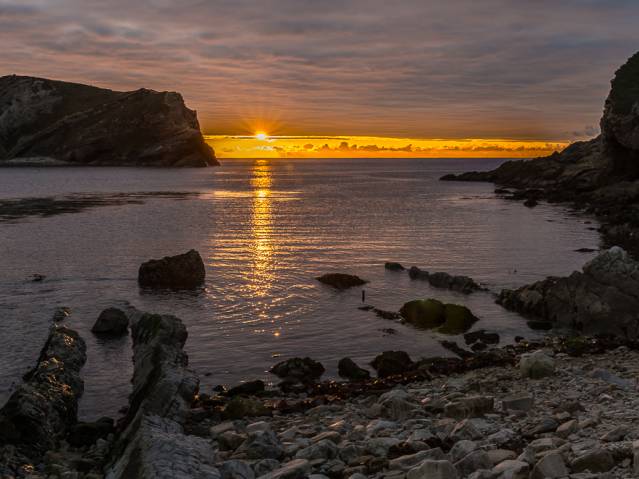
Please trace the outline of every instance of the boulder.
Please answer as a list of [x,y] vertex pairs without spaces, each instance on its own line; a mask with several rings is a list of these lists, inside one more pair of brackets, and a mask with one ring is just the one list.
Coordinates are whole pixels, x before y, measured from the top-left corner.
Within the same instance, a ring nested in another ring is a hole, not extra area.
[[55,447],[77,421],[78,402],[85,386],[79,373],[86,360],[86,345],[78,333],[68,328],[54,325],[40,354],[35,367],[24,376],[24,382],[16,388],[0,411],[0,466],[0,470],[16,470],[26,463],[40,463],[46,451]]
[[325,369],[322,364],[307,357],[303,358],[294,357],[278,363],[268,371],[281,379],[292,380],[304,384],[310,384],[317,381],[325,371]]
[[369,371],[358,366],[352,359],[348,358],[342,358],[338,364],[338,372],[339,376],[352,381],[359,381],[369,379],[370,375]]
[[412,266],[409,270],[409,277],[414,280],[418,279],[423,280],[428,280],[429,274],[429,272],[421,269],[415,266]]
[[371,366],[377,371],[377,375],[381,378],[400,374],[404,374],[414,369],[415,365],[408,354],[403,351],[385,351],[379,355],[371,362]]
[[446,460],[426,460],[418,466],[410,470],[409,471],[406,476],[407,479],[456,479],[459,477],[455,468],[451,462]]
[[469,294],[482,288],[471,278],[466,276],[454,276],[444,272],[437,272],[435,273],[430,273],[428,277],[429,282],[433,287],[448,289],[466,294]]
[[385,265],[385,269],[393,271],[403,271],[405,270],[404,266],[399,263],[395,262],[386,262]]
[[309,475],[311,470],[311,466],[309,461],[305,459],[295,459],[286,463],[281,467],[271,472],[260,477],[260,479],[303,479]]
[[248,381],[236,386],[229,389],[226,394],[229,396],[248,395],[256,395],[262,393],[265,389],[265,385],[264,381],[260,380],[255,380],[253,381]]
[[362,286],[368,282],[355,275],[346,274],[340,273],[329,273],[315,278],[320,282],[327,285],[339,290],[343,290],[358,286]]
[[168,257],[168,256],[158,260],[151,260],[144,263],[140,266],[138,277],[138,281],[141,287],[155,289],[172,289],[176,290],[189,289],[195,289],[199,287],[204,283],[205,277],[205,269],[203,261],[199,253],[195,250],[191,250],[184,254]]
[[128,92],[120,92],[78,84],[31,77],[11,75],[0,77],[0,103],[3,107],[0,122],[0,162],[28,158],[43,164],[101,165],[120,166],[160,166],[165,167],[218,165],[214,153],[202,136],[196,112],[187,108],[181,95],[175,92],[160,92],[144,89]]
[[116,336],[125,334],[128,332],[129,318],[124,312],[116,308],[108,308],[101,312],[91,331],[96,334],[103,335],[111,335]]
[[441,334],[456,335],[461,334],[469,330],[478,320],[467,307],[454,304],[446,304],[444,312],[445,316],[445,322],[437,329]]
[[224,417],[230,419],[239,419],[249,417],[270,416],[273,412],[259,400],[238,396],[236,396],[228,402],[224,410]]
[[431,329],[443,325],[446,319],[445,312],[445,305],[440,301],[433,299],[420,299],[405,303],[400,310],[400,313],[407,322],[421,328]]
[[530,476],[530,479],[554,479],[568,476],[569,472],[561,455],[556,452],[550,452],[537,461]]
[[519,366],[522,376],[534,379],[540,379],[554,374],[555,363],[553,358],[547,355],[543,351],[539,350],[531,353],[526,353],[521,355]]

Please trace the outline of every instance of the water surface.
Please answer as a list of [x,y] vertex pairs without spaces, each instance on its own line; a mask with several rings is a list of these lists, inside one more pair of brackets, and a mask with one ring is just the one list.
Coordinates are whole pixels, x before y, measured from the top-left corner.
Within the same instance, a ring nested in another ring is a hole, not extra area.
[[[0,401],[7,398],[13,385],[34,362],[46,336],[53,311],[58,306],[68,306],[74,312],[67,322],[87,340],[89,359],[83,371],[87,386],[80,413],[88,418],[115,413],[126,401],[132,369],[130,339],[100,340],[89,331],[102,308],[130,304],[143,310],[175,314],[184,320],[190,333],[187,348],[193,368],[201,375],[204,392],[217,384],[233,384],[243,379],[271,379],[265,371],[279,359],[303,354],[324,362],[328,376],[334,375],[338,359],[347,355],[364,364],[385,349],[403,349],[415,357],[445,354],[436,334],[393,323],[356,308],[361,305],[361,288],[339,293],[313,280],[325,272],[349,272],[370,280],[366,286],[367,302],[385,310],[398,310],[405,301],[427,296],[468,305],[481,320],[475,327],[498,331],[506,342],[516,335],[533,336],[523,319],[500,308],[488,292],[466,296],[429,287],[427,283],[411,281],[407,274],[385,271],[384,261],[397,261],[429,270],[470,275],[495,292],[554,275],[565,275],[578,268],[593,255],[573,251],[599,245],[595,225],[559,206],[543,204],[533,209],[495,197],[491,184],[439,182],[438,177],[451,172],[495,168],[502,160],[415,160],[356,159],[352,160],[226,160],[221,168],[186,170],[118,168],[22,168],[0,170],[0,258],[3,272],[0,282]],[[148,294],[139,291],[136,281],[138,265],[145,260],[183,252],[191,248],[199,249],[207,266],[206,290],[197,294]],[[22,206],[18,214],[1,214],[7,199]],[[44,211],[27,207],[27,198],[45,206]],[[28,281],[33,273],[47,276],[43,282]],[[381,331],[391,326],[397,334]]]

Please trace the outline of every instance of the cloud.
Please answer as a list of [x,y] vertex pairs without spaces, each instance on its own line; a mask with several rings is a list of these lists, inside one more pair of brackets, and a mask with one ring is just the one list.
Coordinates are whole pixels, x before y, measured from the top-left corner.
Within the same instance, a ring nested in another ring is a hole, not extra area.
[[639,45],[638,2],[627,0],[535,0],[459,0],[452,2],[429,0],[403,0],[401,7],[383,0],[260,0],[179,0],[103,1],[93,0],[0,0],[0,62],[4,72],[50,77],[128,90],[143,86],[159,90],[180,90],[191,107],[196,109],[206,132],[226,134],[248,133],[247,119],[265,115],[277,119],[279,135],[374,135],[416,137],[504,137],[565,139],[585,130],[583,125],[597,124],[613,72]]

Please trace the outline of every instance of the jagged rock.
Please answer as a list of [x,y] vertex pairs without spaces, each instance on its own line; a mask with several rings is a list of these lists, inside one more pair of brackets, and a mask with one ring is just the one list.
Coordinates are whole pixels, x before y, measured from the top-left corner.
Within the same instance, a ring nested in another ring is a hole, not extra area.
[[350,358],[342,358],[338,364],[338,372],[339,376],[349,380],[356,381],[365,380],[370,378],[370,374],[367,370],[360,367]]
[[40,462],[45,451],[52,448],[65,437],[68,430],[77,420],[78,401],[83,392],[84,384],[79,372],[86,361],[86,345],[78,333],[68,328],[54,325],[40,354],[35,367],[25,375],[23,383],[18,386],[0,412],[0,470],[5,467],[18,468],[27,461]]
[[513,291],[503,290],[498,301],[506,308],[565,327],[571,327],[588,334],[601,333],[633,338],[637,338],[639,334],[639,324],[636,311],[639,310],[639,263],[632,259],[622,248],[615,247],[603,252],[583,267],[583,272],[575,272],[566,278],[551,278]]
[[387,269],[393,271],[401,271],[405,270],[404,265],[403,267],[400,263],[394,262],[386,262],[385,265],[385,269]]
[[400,351],[385,351],[379,355],[372,361],[371,365],[377,372],[378,376],[382,378],[394,375],[407,373],[414,368],[414,364],[410,357],[406,352]]
[[338,273],[331,273],[320,276],[316,278],[319,282],[333,287],[339,290],[343,290],[362,285],[366,284],[368,281],[364,280],[357,276],[348,274]]
[[534,379],[539,379],[548,376],[553,375],[555,366],[554,361],[550,356],[546,355],[543,351],[539,350],[531,353],[522,354],[519,365],[522,376]]
[[102,311],[92,328],[93,333],[104,335],[112,335],[114,336],[126,334],[128,330],[129,320],[128,316],[122,311],[116,308],[108,308]]
[[133,359],[134,367],[132,391],[124,429],[114,446],[112,460],[105,470],[105,478],[110,479],[124,479],[130,477],[145,479],[178,477],[191,478],[202,477],[219,479],[219,472],[212,464],[214,455],[210,442],[204,439],[184,434],[184,424],[198,389],[199,381],[195,373],[187,368],[188,358],[183,349],[187,336],[186,328],[178,318],[170,315],[160,315],[136,312],[131,314],[131,335],[133,343]]
[[205,277],[205,269],[203,261],[199,253],[195,250],[191,250],[184,254],[173,256],[168,256],[158,260],[150,260],[142,264],[139,269],[138,277],[138,281],[141,287],[155,289],[173,289],[177,290],[198,288],[204,283]]
[[198,166],[217,165],[214,152],[205,142],[200,130],[196,112],[185,107],[181,94],[173,92],[157,92],[143,88],[132,92],[120,92],[84,85],[23,76],[9,75],[0,78],[0,162],[18,158],[28,158],[38,164],[69,163],[79,165]]
[[418,404],[417,405],[411,396],[401,389],[394,389],[380,396],[378,403],[380,410],[380,414],[382,417],[396,421],[404,420],[412,416],[413,412],[419,409]]

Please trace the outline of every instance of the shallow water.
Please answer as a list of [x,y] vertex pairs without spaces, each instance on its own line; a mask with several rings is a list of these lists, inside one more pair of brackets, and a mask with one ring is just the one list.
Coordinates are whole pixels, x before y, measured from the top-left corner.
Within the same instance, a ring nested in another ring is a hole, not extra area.
[[[265,371],[279,359],[303,354],[324,362],[328,376],[334,376],[338,359],[347,355],[364,364],[384,349],[404,349],[415,357],[446,354],[435,333],[396,324],[356,308],[361,305],[361,288],[339,293],[313,280],[322,273],[341,271],[357,274],[371,281],[366,287],[367,303],[389,310],[398,310],[405,301],[426,296],[468,305],[481,320],[475,326],[498,331],[505,343],[516,335],[535,336],[523,319],[498,307],[491,293],[477,293],[467,296],[429,287],[426,282],[410,281],[407,274],[385,271],[384,261],[397,261],[429,270],[470,275],[494,292],[578,269],[593,255],[573,251],[583,247],[597,247],[599,239],[593,225],[560,206],[543,204],[531,210],[516,202],[496,198],[491,184],[438,182],[445,173],[494,168],[501,160],[243,160],[225,161],[221,168],[186,170],[103,168],[0,169],[0,200],[40,198],[36,205],[59,205],[50,216],[24,207],[19,214],[4,216],[0,205],[0,372],[0,401],[7,398],[13,385],[34,362],[43,343],[56,306],[69,306],[73,312],[67,322],[86,338],[89,358],[83,371],[86,383],[80,413],[87,418],[114,414],[126,401],[132,368],[129,338],[107,341],[95,338],[89,331],[102,308],[130,304],[147,311],[173,313],[184,320],[190,333],[187,347],[192,367],[201,375],[204,392],[217,384],[232,384],[244,379],[271,379]],[[147,259],[184,252],[193,247],[201,252],[207,267],[206,290],[198,294],[151,294],[139,292],[136,281],[138,265]],[[41,283],[28,280],[35,273],[47,276]],[[398,333],[389,335],[379,330],[391,327]]]

